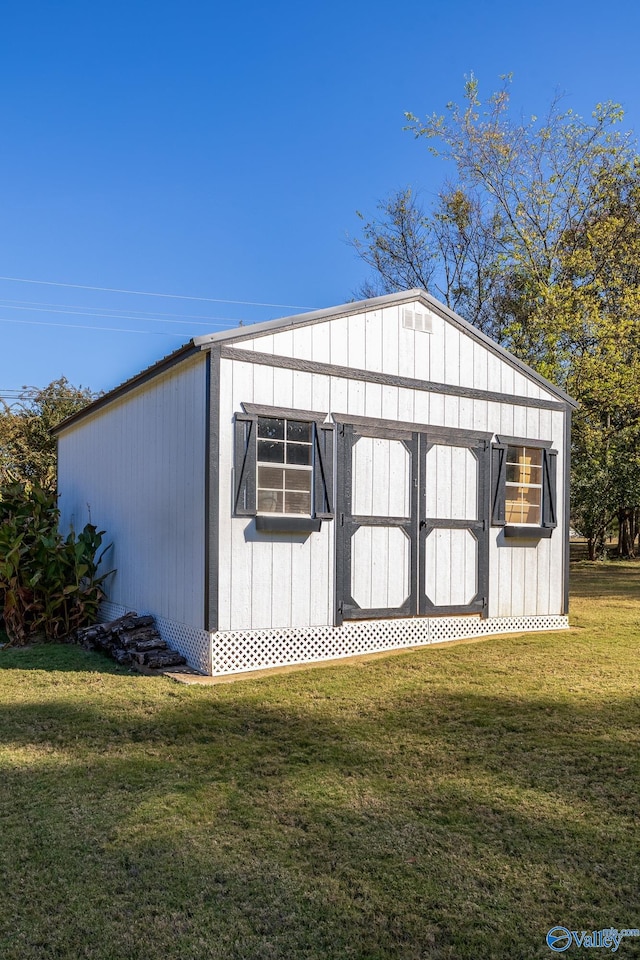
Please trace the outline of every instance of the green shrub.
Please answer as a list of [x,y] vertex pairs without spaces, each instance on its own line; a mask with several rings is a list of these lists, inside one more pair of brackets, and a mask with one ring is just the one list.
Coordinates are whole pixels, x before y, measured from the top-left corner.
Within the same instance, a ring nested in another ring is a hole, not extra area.
[[66,638],[76,629],[94,620],[98,605],[104,597],[102,585],[109,572],[98,576],[97,571],[107,547],[98,555],[104,533],[88,523],[77,537],[73,531],[64,539],[58,530],[59,514],[54,494],[15,482],[0,489],[0,603],[2,607],[6,634],[11,644],[22,645],[36,639],[58,640]]

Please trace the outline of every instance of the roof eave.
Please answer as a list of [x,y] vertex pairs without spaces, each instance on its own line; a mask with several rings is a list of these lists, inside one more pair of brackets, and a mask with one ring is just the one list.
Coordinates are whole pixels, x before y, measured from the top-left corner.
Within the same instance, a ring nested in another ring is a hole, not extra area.
[[193,340],[190,341],[144,370],[132,377],[79,411],[64,420],[50,431],[52,435],[56,436],[83,419],[92,415],[104,407],[190,357],[200,353],[200,348],[195,345]]

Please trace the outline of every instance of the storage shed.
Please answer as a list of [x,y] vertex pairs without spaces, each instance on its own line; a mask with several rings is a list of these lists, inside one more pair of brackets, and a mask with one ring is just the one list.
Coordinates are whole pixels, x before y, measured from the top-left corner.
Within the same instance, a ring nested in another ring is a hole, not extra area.
[[90,517],[114,542],[109,564],[116,569],[102,614],[107,620],[130,610],[155,615],[162,636],[200,671],[220,675],[491,634],[568,627],[568,492],[571,398],[423,291],[415,290],[198,337],[64,422],[58,429],[59,499],[63,528],[81,527]]

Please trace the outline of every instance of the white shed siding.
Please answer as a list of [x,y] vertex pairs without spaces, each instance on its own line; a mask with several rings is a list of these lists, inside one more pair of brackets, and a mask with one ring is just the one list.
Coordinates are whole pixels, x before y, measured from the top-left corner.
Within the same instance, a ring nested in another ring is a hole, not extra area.
[[245,402],[327,412],[328,383],[312,374],[243,363],[222,359],[220,374],[220,495],[219,530],[220,552],[218,592],[218,627],[219,631],[301,627],[330,624],[333,619],[334,590],[333,563],[334,522],[323,523],[321,531],[305,538],[274,536],[256,532],[254,522],[249,518],[232,518],[233,478],[233,418]]
[[[306,360],[327,363],[458,386],[463,386],[538,399],[554,400],[558,399],[517,370],[513,366],[434,311],[430,311],[433,332],[425,333],[404,328],[402,324],[402,304],[320,322],[307,327],[267,334],[233,344],[238,348]],[[425,310],[417,303],[404,305]]]
[[89,519],[106,532],[106,540],[113,543],[113,549],[104,559],[116,572],[106,585],[110,601],[138,611],[144,611],[199,628],[204,628],[205,522],[206,363],[204,355],[179,365],[62,432],[59,438],[59,477],[61,529],[82,528]]
[[544,410],[533,411],[537,416],[529,416],[532,408],[526,408],[528,431],[511,430],[514,421],[520,426],[522,408],[507,409],[501,429],[504,434],[551,441],[554,449],[558,451],[557,470],[557,505],[558,527],[551,538],[538,541],[506,541],[500,528],[491,527],[490,546],[490,576],[489,617],[513,617],[556,614],[562,610],[564,582],[564,552],[567,548],[563,526],[565,495],[563,480],[565,467],[564,436],[564,412]]
[[[472,430],[551,441],[558,452],[557,512],[560,526],[550,539],[519,541],[506,540],[500,527],[490,529],[489,567],[490,571],[489,612],[490,617],[514,617],[561,614],[563,602],[564,533],[562,529],[564,460],[563,451],[564,412],[472,398],[442,395],[385,384],[372,384],[336,376],[275,368],[266,365],[222,358],[221,365],[221,454],[219,630],[281,629],[333,623],[334,600],[334,522],[323,522],[321,531],[297,542],[251,533],[252,522],[246,518],[232,518],[232,427],[234,413],[240,411],[244,402],[369,417]],[[459,558],[454,550],[447,554],[444,542],[437,547],[443,594],[448,596],[446,585],[459,581]],[[449,569],[442,570],[443,557],[449,556]]]

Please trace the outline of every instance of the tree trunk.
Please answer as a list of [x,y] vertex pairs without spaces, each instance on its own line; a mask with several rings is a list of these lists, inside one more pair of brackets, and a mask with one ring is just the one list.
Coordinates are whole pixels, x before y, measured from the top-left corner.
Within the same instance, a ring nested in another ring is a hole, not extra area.
[[618,542],[618,557],[625,559],[629,559],[635,557],[634,548],[635,533],[634,514],[633,508],[626,507],[618,510],[619,537]]

